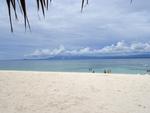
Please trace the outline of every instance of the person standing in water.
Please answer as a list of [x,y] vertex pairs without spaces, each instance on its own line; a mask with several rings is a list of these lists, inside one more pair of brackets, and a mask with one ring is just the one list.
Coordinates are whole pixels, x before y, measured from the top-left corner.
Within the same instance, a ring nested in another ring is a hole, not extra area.
[[106,74],[106,70],[104,70],[105,75]]

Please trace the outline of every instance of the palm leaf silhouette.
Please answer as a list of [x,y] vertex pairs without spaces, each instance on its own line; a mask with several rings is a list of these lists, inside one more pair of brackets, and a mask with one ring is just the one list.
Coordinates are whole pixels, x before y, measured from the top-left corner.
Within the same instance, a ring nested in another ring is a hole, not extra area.
[[[26,0],[6,0],[7,5],[8,9],[9,18],[10,24],[11,32],[13,32],[13,27],[12,18],[11,11],[12,13],[12,9],[15,15],[16,20],[18,20],[17,12],[16,7],[17,5],[18,5],[22,14],[23,14],[24,19],[25,31],[27,27],[27,25],[30,30],[30,25],[27,13],[26,2]],[[38,12],[41,8],[43,15],[44,17],[45,15],[45,10],[48,10],[49,2],[50,2],[51,4],[52,0],[36,0],[37,6],[37,8]],[[89,0],[81,0],[81,13],[83,10],[84,6],[88,4],[89,2]],[[129,1],[132,3],[133,0]],[[17,4],[16,6],[16,2]]]
[[[19,6],[20,10],[23,15],[24,19],[25,31],[28,25],[29,30],[30,28],[31,30],[29,20],[28,18],[26,4],[26,0],[10,0],[6,0],[7,5],[8,9],[8,11],[10,23],[11,32],[13,32],[13,28],[12,17],[12,12],[11,14],[12,10],[14,11],[16,20],[18,20],[17,12],[16,7],[16,1],[17,1],[17,5]],[[35,1],[37,2],[37,8],[39,12],[41,6],[41,9],[43,13],[44,17],[45,15],[45,9],[49,10],[48,9],[49,0],[39,0]],[[49,1],[52,2],[52,0]]]

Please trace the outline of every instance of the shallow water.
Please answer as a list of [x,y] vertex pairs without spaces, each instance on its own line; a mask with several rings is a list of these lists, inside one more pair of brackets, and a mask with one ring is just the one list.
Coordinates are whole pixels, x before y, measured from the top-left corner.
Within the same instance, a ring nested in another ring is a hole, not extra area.
[[105,70],[111,69],[112,73],[117,73],[136,74],[143,74],[148,73],[145,71],[150,69],[150,59],[88,59],[84,60],[10,60],[0,61],[0,70],[14,70],[33,71],[51,71],[70,72],[89,72],[89,68],[93,68],[91,69],[98,73],[103,73],[105,69],[107,69]]

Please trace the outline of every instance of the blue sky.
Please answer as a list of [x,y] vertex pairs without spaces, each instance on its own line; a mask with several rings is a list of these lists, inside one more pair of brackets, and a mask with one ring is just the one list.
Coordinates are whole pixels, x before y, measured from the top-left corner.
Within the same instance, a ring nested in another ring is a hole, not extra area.
[[27,0],[28,7],[27,7],[29,18],[31,25],[32,32],[25,32],[24,28],[23,19],[19,13],[19,21],[13,21],[14,29],[14,34],[10,33],[10,29],[7,9],[5,1],[1,0],[0,3],[0,13],[1,11],[0,20],[0,59],[17,59],[24,58],[32,56],[50,56],[62,54],[81,55],[100,55],[103,53],[108,54],[112,54],[116,53],[118,54],[139,53],[150,52],[150,6],[149,8],[150,0],[133,0],[133,4],[130,4],[130,0],[110,0],[112,1],[104,0],[89,0],[89,5],[84,8],[84,12],[80,13],[81,0],[53,0],[53,2],[50,6],[45,18],[45,20],[42,15],[40,11],[39,14],[36,9],[36,5],[35,1]]

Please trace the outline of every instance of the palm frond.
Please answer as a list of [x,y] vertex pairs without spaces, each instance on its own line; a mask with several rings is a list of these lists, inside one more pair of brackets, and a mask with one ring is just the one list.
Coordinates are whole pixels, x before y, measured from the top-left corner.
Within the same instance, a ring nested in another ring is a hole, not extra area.
[[[12,17],[12,13],[11,15],[12,9],[13,9],[15,16],[16,20],[18,20],[17,12],[16,8],[17,10],[16,5],[17,7],[16,2],[17,1],[18,7],[19,5],[20,10],[23,15],[24,19],[25,31],[28,25],[29,30],[30,28],[31,30],[29,20],[28,18],[26,4],[26,0],[11,0],[6,0],[7,5],[8,7],[8,11],[10,23],[11,32],[13,32],[13,28]],[[37,9],[39,12],[41,8],[44,18],[45,16],[45,10],[48,10],[49,2],[50,2],[51,4],[52,0],[36,0],[37,4]],[[83,0],[82,0],[81,13],[83,10],[83,8],[85,4],[85,1]],[[88,1],[88,0],[86,0],[86,4],[88,4]]]
[[27,14],[26,5],[26,1],[24,0],[20,0],[20,4],[23,12],[24,17],[25,29],[26,29],[27,25],[27,23],[30,30],[30,26]]
[[[10,21],[11,32],[13,32],[13,25],[12,21],[11,8],[12,6],[13,12],[14,10],[16,20],[18,20],[17,12],[16,7],[16,0],[6,0],[6,1],[8,8],[9,19]],[[17,0],[17,2],[24,17],[24,21],[25,29],[26,30],[27,26],[27,24],[30,30],[30,25],[29,20],[27,14],[26,4],[26,0]]]
[[[12,9],[13,9],[15,16],[16,20],[18,20],[17,12],[16,8],[17,6],[18,5],[22,14],[23,14],[24,19],[25,31],[28,25],[29,30],[30,28],[31,30],[29,20],[28,18],[26,4],[26,0],[6,0],[7,5],[8,9],[9,18],[10,24],[11,32],[13,32],[13,25],[12,20],[12,16],[11,12],[12,14]],[[52,0],[40,0],[36,0],[37,4],[37,10],[39,11],[41,7],[41,9],[44,17],[45,15],[45,9],[49,10],[48,9],[49,1],[50,1],[51,4]],[[17,5],[16,4],[17,1]]]
[[[16,8],[17,6],[18,4],[18,8],[19,7],[22,14],[23,14],[24,19],[25,31],[27,27],[27,25],[30,30],[30,25],[27,13],[26,2],[26,0],[6,0],[7,5],[8,9],[8,12],[10,24],[11,32],[13,32],[13,28],[12,17],[11,13],[12,11],[13,10],[16,20],[18,20],[17,12],[17,8]],[[48,10],[49,2],[50,2],[51,4],[52,0],[36,0],[37,5],[37,9],[39,12],[41,8],[43,15],[44,17],[45,15],[45,10]],[[89,0],[81,0],[81,12],[83,11],[84,7],[84,6],[89,4]],[[131,4],[133,1],[134,0],[130,0]],[[16,6],[16,1],[17,3],[17,4]]]
[[84,5],[88,5],[89,0],[84,1],[86,0],[82,0],[81,7],[81,13],[83,11]]
[[[13,32],[13,28],[11,15],[11,4],[12,6],[13,7],[15,6],[11,3],[13,3],[13,0],[6,0],[6,1],[8,8],[9,19],[10,21],[11,32]],[[14,8],[12,8],[14,9],[16,8]]]

